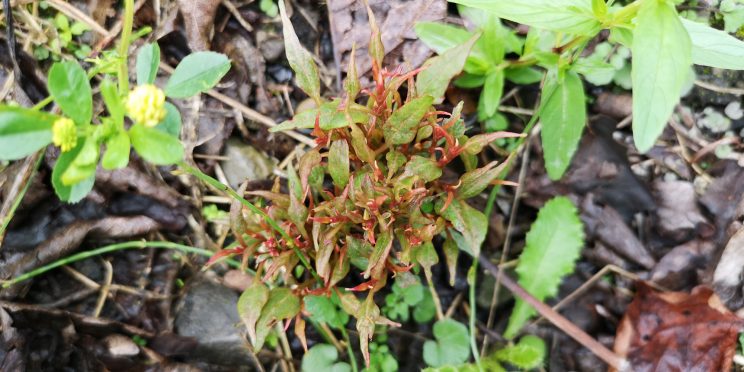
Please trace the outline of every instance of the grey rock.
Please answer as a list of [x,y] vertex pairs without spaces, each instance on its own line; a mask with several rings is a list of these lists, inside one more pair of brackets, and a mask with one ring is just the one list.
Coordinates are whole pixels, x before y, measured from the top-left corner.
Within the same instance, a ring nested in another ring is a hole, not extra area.
[[276,159],[268,156],[249,145],[243,143],[237,139],[231,139],[226,142],[224,156],[228,157],[228,160],[222,161],[220,164],[231,187],[237,188],[246,180],[250,181],[266,179],[272,174],[278,163]]
[[192,354],[195,359],[221,365],[242,366],[252,366],[251,359],[245,344],[243,332],[239,326],[240,320],[237,310],[238,295],[230,289],[206,279],[198,278],[188,289],[186,294],[177,307],[175,319],[175,327],[176,333],[182,336],[195,338],[199,344]]

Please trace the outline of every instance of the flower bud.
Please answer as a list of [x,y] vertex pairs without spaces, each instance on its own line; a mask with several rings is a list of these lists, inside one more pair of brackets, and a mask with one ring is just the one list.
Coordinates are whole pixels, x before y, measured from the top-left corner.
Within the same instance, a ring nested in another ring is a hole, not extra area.
[[62,117],[55,121],[52,127],[52,140],[54,145],[60,147],[62,152],[67,152],[74,148],[77,144],[77,128],[74,122],[68,118]]
[[126,104],[128,115],[137,123],[143,124],[148,127],[154,127],[163,120],[166,115],[165,102],[165,96],[162,90],[150,84],[140,85],[130,92]]

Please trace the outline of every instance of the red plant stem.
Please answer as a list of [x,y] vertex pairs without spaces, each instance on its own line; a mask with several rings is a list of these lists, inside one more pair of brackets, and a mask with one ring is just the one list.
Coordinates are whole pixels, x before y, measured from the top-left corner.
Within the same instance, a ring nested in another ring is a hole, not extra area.
[[613,368],[618,371],[626,371],[630,368],[628,361],[614,353],[556,311],[530,294],[509,276],[501,273],[497,266],[492,263],[483,256],[479,256],[479,263],[488,270],[494,278],[500,278],[502,284],[514,294],[524,301],[531,305],[537,312],[571,337],[576,341],[591,351]]

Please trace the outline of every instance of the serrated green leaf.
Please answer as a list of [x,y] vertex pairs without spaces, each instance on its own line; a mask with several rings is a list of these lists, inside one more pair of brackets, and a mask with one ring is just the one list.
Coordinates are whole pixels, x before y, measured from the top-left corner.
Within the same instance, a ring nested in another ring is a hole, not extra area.
[[432,107],[434,99],[430,96],[422,96],[411,101],[394,111],[383,126],[383,131],[386,142],[391,145],[397,145],[410,143],[415,137],[420,123],[424,116]]
[[601,25],[592,12],[591,0],[450,0],[452,2],[495,13],[498,17],[542,29],[585,36],[593,36],[601,30]]
[[434,324],[433,331],[436,341],[429,340],[424,343],[423,357],[428,366],[437,367],[447,365],[458,365],[464,363],[468,358],[470,353],[469,344],[469,337],[467,327],[461,323],[451,319],[443,319],[438,321]]
[[68,169],[83,147],[83,141],[79,141],[76,147],[69,151],[61,153],[57,160],[52,172],[52,183],[56,193],[60,200],[70,203],[76,203],[83,199],[92,189],[95,181],[95,171],[90,177],[83,181],[72,185],[65,185],[62,181],[62,176]]
[[284,0],[279,0],[279,7],[283,28],[283,34],[285,45],[285,49],[290,66],[296,75],[297,85],[307,94],[317,102],[320,102],[320,81],[316,64],[311,54],[302,46],[286,13]]
[[744,70],[744,42],[725,32],[710,27],[704,24],[684,19],[680,20],[687,31],[691,40],[692,46],[691,56],[694,64],[726,69],[740,70]]
[[292,292],[289,288],[275,288],[270,290],[268,299],[261,311],[261,314],[256,323],[256,340],[253,347],[257,350],[261,349],[268,334],[272,326],[275,322],[294,317],[300,310],[300,298]]
[[[541,301],[556,294],[563,277],[573,272],[575,262],[579,256],[584,243],[584,237],[583,226],[578,216],[578,212],[572,202],[567,197],[556,197],[547,202],[541,209],[527,236],[525,249],[520,256],[516,271],[519,277],[519,284],[528,292]],[[509,320],[504,336],[509,339],[514,337],[522,327],[535,313],[534,308],[518,298]]]
[[490,117],[494,115],[500,103],[501,98],[503,94],[504,80],[504,73],[502,69],[496,68],[489,73],[486,77],[480,99],[483,100],[483,106],[486,116]]
[[64,114],[68,116],[79,126],[89,124],[92,118],[92,90],[86,73],[80,65],[76,61],[55,62],[50,69],[47,83],[49,92]]
[[111,170],[124,168],[128,165],[131,143],[128,135],[125,131],[120,131],[106,140],[106,152],[105,152],[101,163],[104,169]]
[[417,75],[416,82],[416,89],[418,94],[434,97],[436,101],[440,101],[444,94],[451,80],[462,71],[468,56],[473,46],[480,36],[480,34],[475,34],[465,42],[446,51],[439,56],[429,59],[424,65],[424,70]]
[[184,155],[184,149],[179,139],[159,130],[153,128],[149,128],[141,124],[135,124],[129,129],[129,134],[132,145],[139,155],[144,159],[156,165],[169,165],[177,163],[183,159]]
[[681,22],[673,5],[666,1],[643,1],[636,17],[636,26],[633,33],[632,55],[633,113],[633,133],[635,145],[642,154],[650,149],[661,134],[674,108],[679,101],[682,88],[689,75],[689,70],[692,64],[690,37]]
[[349,149],[348,142],[344,139],[332,141],[329,151],[328,160],[328,171],[337,187],[342,191],[348,183],[349,179]]
[[542,92],[552,92],[549,96],[543,95],[544,99],[540,113],[542,126],[541,136],[547,173],[552,180],[560,179],[569,165],[572,157],[578,146],[586,120],[585,96],[582,81],[574,71],[566,71],[563,82],[558,82],[554,75],[550,74]]
[[158,43],[149,43],[142,46],[139,50],[136,59],[136,77],[138,85],[151,84],[155,81],[160,61],[160,51]]
[[531,335],[526,335],[520,339],[516,345],[506,347],[495,352],[494,357],[498,360],[507,363],[524,370],[530,370],[538,367],[542,365],[546,354],[546,346],[544,341],[538,337]]
[[13,160],[22,158],[32,154],[48,145],[52,140],[52,127],[54,122],[58,117],[53,115],[33,110],[17,107],[6,106],[2,105],[0,108],[0,159],[5,160]]
[[182,59],[168,81],[164,90],[166,96],[173,98],[187,98],[208,90],[215,86],[230,69],[231,65],[229,59],[223,54],[213,52],[204,51],[191,54]]
[[260,280],[256,279],[241,295],[237,304],[237,310],[240,317],[246,328],[251,341],[255,345],[256,343],[256,324],[262,312],[264,305],[268,302],[269,296],[269,288],[263,284]]
[[[486,216],[481,212],[470,206],[463,200],[455,199],[440,215],[453,224],[453,228],[462,234],[464,246],[459,247],[477,258],[480,253],[480,249],[487,233],[488,225]],[[443,202],[439,199],[436,206],[436,210],[442,210]]]
[[317,371],[330,372],[350,372],[351,368],[349,364],[344,362],[337,362],[338,358],[338,351],[334,346],[326,344],[318,344],[309,349],[302,359],[302,366],[301,370],[304,372],[313,372]]

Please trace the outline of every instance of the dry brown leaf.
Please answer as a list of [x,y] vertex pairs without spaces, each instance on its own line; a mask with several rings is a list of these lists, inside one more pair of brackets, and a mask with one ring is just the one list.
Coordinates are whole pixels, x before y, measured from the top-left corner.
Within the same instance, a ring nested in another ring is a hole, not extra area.
[[214,19],[217,9],[222,1],[218,0],[178,0],[179,9],[184,21],[184,30],[189,46],[192,51],[202,51],[209,50],[211,35],[214,24]]
[[744,323],[725,307],[712,289],[704,286],[698,286],[689,294],[682,292],[656,292],[643,282],[638,282],[635,298],[628,308],[619,326],[615,340],[614,352],[631,362],[631,370],[637,372],[656,371],[660,372],[687,371],[729,371],[735,353],[737,336]]

